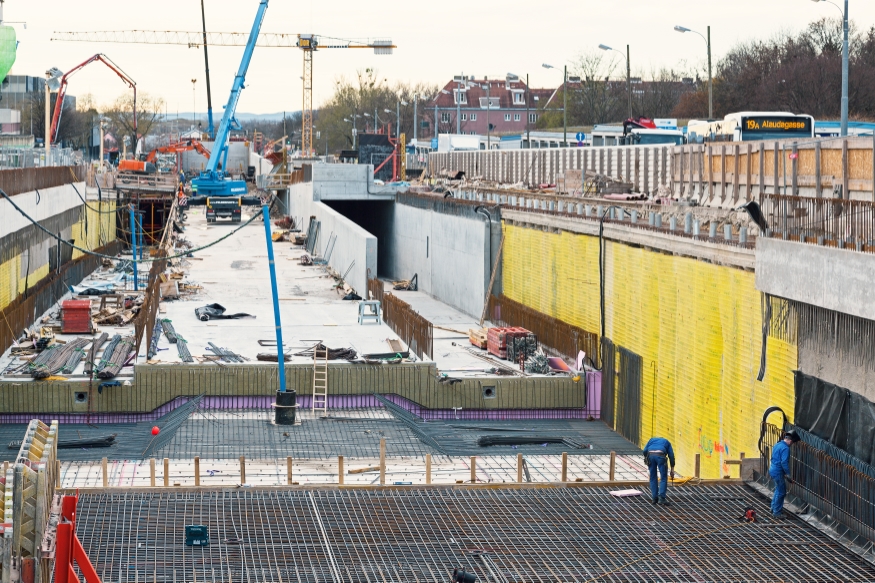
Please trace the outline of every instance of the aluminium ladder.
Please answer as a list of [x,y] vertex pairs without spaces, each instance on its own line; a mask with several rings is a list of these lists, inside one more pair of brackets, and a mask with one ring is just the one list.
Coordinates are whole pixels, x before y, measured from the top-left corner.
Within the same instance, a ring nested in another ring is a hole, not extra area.
[[315,417],[317,411],[321,412],[323,417],[328,417],[328,348],[320,343],[314,348],[313,373],[313,392],[311,406],[311,410]]

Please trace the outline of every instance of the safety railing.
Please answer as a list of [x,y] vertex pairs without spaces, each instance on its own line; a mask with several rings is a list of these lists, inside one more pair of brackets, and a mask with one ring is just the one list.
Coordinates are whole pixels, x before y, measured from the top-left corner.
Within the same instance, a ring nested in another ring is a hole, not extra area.
[[422,358],[433,357],[433,324],[418,313],[408,304],[392,293],[383,294],[382,308],[384,321],[396,332],[415,354]]
[[[802,440],[791,447],[790,476],[792,480],[788,487],[788,494],[810,505],[820,513],[830,517],[871,542],[875,542],[875,477],[831,455],[817,444],[823,441],[799,428],[793,428],[802,436]],[[761,473],[767,479],[772,448],[781,438],[782,430],[771,424],[764,424],[761,448]]]
[[763,217],[768,226],[765,235],[769,237],[839,248],[875,253],[875,203],[869,201],[851,200],[832,198],[814,198],[788,195],[768,194],[762,200]]
[[270,174],[259,177],[257,186],[262,189],[267,190],[282,190],[288,188],[288,186],[310,181],[305,175],[304,168],[288,173],[282,173]]

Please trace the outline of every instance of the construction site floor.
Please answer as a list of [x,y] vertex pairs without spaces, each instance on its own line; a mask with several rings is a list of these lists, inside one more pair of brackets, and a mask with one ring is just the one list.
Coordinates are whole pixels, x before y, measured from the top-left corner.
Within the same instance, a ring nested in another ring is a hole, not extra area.
[[[741,484],[683,486],[670,490],[671,507],[654,506],[642,487],[636,487],[643,495],[618,499],[609,493],[621,487],[593,486],[558,488],[441,488],[252,490],[85,492],[80,494],[75,530],[102,581],[191,581],[223,583],[290,582],[442,582],[450,580],[454,567],[477,575],[477,581],[645,582],[875,581],[875,568],[797,519],[776,522],[769,518],[768,502]],[[207,546],[185,546],[184,525],[206,525],[210,539]],[[762,521],[750,524],[739,519],[748,507],[756,509]]]
[[[261,459],[291,456],[312,459],[327,459],[342,455],[353,457],[375,457],[379,455],[380,440],[385,438],[387,455],[399,457],[448,456],[476,456],[531,454],[605,455],[613,451],[620,454],[639,455],[641,449],[613,431],[602,422],[575,419],[495,421],[420,421],[414,426],[396,419],[384,408],[333,410],[330,418],[324,419],[306,409],[299,412],[300,422],[293,426],[278,426],[273,423],[273,411],[197,409],[177,425],[160,420],[135,423],[94,424],[76,423],[59,425],[60,440],[90,439],[112,434],[116,435],[115,443],[109,447],[73,448],[58,449],[60,460],[139,459],[152,457],[180,459],[190,459],[196,456],[215,459]],[[480,437],[494,435],[504,437],[544,438],[545,442],[513,445],[478,446]],[[27,425],[3,424],[0,428],[0,443],[7,444],[21,437]],[[17,449],[0,449],[0,461],[12,459]],[[151,431],[154,426],[162,427],[161,443],[157,443]],[[558,443],[548,442],[547,438],[564,440]]]

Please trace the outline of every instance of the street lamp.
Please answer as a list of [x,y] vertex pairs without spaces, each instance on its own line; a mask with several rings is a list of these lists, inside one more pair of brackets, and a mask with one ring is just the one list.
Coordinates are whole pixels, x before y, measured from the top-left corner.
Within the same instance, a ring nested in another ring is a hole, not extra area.
[[51,118],[50,114],[51,106],[50,100],[52,90],[59,90],[61,85],[60,79],[65,74],[56,67],[53,67],[46,71],[45,112],[45,142],[46,166],[50,166],[51,144],[52,137],[51,134]]
[[849,103],[848,93],[849,65],[849,23],[848,16],[849,0],[844,0],[844,10],[837,4],[829,0],[811,0],[814,2],[819,2],[823,1],[833,5],[842,12],[843,24],[843,41],[842,64],[842,86],[841,109],[841,136],[845,138],[848,134],[848,125]]
[[[567,136],[567,85],[568,81],[567,66],[564,66],[563,85],[562,92],[563,90],[563,142],[566,147],[568,143]],[[551,69],[556,68],[551,65],[545,63],[541,65],[547,69]]]
[[[632,119],[632,97],[631,78],[630,55],[630,49],[628,44],[627,46],[627,50],[624,56],[627,66],[627,83],[628,91],[629,113],[629,119]],[[622,52],[604,44],[599,44],[598,48],[605,51],[615,51],[622,55]]]
[[194,78],[192,79],[191,79],[193,91],[193,128],[194,126],[194,121],[196,121],[196,93],[195,89],[197,80],[198,79]]
[[409,103],[401,99],[396,105],[396,111],[394,112],[389,109],[384,109],[384,113],[385,112],[390,114],[395,113],[396,117],[396,139],[400,139],[400,106],[402,105],[407,106]]
[[680,33],[692,32],[697,34],[705,40],[707,46],[708,62],[708,85],[709,107],[709,120],[713,118],[713,92],[712,69],[712,60],[710,26],[707,27],[707,38],[697,31],[681,26],[678,25],[674,26],[674,30]]
[[353,118],[352,120],[345,118],[342,120],[349,123],[352,123],[352,149],[354,150],[356,147],[356,136],[357,132],[356,123],[356,118],[361,116],[354,112],[351,117]]

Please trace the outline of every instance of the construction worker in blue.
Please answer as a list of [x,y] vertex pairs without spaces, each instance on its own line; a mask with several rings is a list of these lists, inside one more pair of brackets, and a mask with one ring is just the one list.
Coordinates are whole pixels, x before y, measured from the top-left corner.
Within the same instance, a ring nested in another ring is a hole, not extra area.
[[[645,462],[649,469],[651,494],[653,504],[670,505],[666,498],[667,486],[667,461],[671,465],[671,477],[674,478],[675,457],[671,443],[667,439],[660,437],[652,437],[644,447]],[[661,479],[657,482],[657,471],[658,471]]]
[[789,431],[784,434],[781,441],[777,442],[773,448],[772,451],[769,473],[775,484],[773,499],[771,505],[772,516],[776,519],[781,519],[783,516],[782,512],[787,489],[787,482],[791,481],[789,477],[790,471],[789,465],[790,449],[793,443],[797,442],[801,439],[795,431]]

